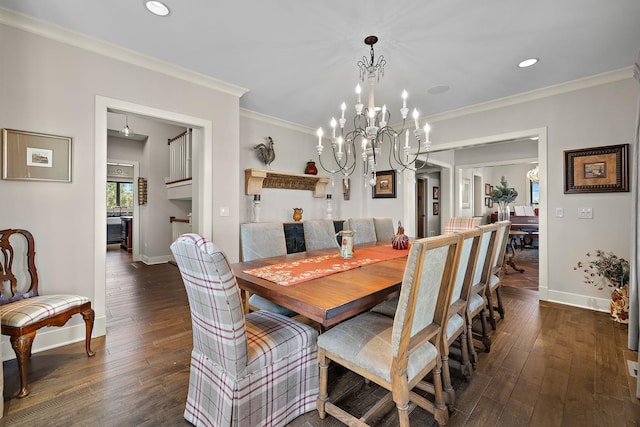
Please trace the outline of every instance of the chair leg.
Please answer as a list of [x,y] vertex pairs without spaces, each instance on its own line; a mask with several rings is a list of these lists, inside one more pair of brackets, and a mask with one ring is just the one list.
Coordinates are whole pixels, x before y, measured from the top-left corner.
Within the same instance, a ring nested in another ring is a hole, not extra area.
[[469,319],[468,326],[468,332],[466,336],[468,342],[467,346],[469,350],[469,355],[470,361],[474,369],[476,368],[478,360],[478,356],[475,347],[473,339],[473,334],[472,323],[473,319]]
[[25,335],[15,337],[11,336],[10,341],[13,349],[16,355],[17,362],[21,383],[21,387],[17,397],[20,398],[26,397],[29,393],[28,385],[27,372],[29,358],[31,355],[31,350],[33,341],[36,335],[36,331]]
[[473,369],[470,362],[469,353],[468,339],[464,329],[460,336],[461,360],[461,371],[467,380],[471,380]]
[[455,391],[453,388],[451,381],[449,362],[449,356],[443,352],[441,357],[442,363],[442,377],[444,397],[445,402],[452,407],[455,403]]
[[318,349],[318,354],[319,374],[320,378],[319,393],[316,403],[316,405],[320,419],[325,419],[326,415],[325,405],[328,400],[327,386],[328,378],[328,368],[329,364],[327,362],[325,351],[321,349]]
[[484,346],[487,353],[490,352],[491,342],[491,340],[488,331],[487,316],[487,312],[484,308],[480,313],[481,324],[482,332],[482,341]]
[[85,322],[85,327],[86,331],[85,336],[85,347],[87,355],[91,357],[95,355],[95,352],[91,350],[91,341],[92,331],[94,324],[95,313],[93,309],[90,309],[81,313],[83,318]]
[[501,292],[501,286],[498,286],[495,291],[496,292],[496,296],[497,302],[498,303],[497,307],[493,307],[498,311],[501,319],[504,319],[504,308],[502,303]]
[[433,370],[434,401],[434,417],[439,426],[442,426],[447,424],[449,416],[449,413],[443,397],[443,393],[441,375],[441,366],[436,366]]
[[496,322],[494,310],[492,294],[491,289],[487,285],[486,292],[486,297],[488,312],[488,317],[489,323],[490,323],[493,330],[496,330]]

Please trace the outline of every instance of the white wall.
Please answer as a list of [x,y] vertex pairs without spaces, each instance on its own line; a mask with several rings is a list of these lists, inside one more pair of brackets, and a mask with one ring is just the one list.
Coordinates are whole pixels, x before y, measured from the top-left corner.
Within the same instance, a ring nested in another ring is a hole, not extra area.
[[[497,107],[493,109],[480,108],[440,115],[432,120],[432,140],[440,144],[537,128],[546,127],[548,146],[546,175],[540,177],[547,182],[548,212],[540,212],[548,221],[548,296],[549,300],[598,309],[607,310],[608,295],[582,283],[581,275],[573,269],[573,265],[584,257],[584,253],[598,249],[609,250],[628,258],[630,245],[629,236],[631,216],[631,193],[620,193],[564,194],[563,150],[627,143],[632,143],[634,134],[634,118],[638,88],[629,72],[629,78],[617,79],[593,86],[587,86],[565,93],[558,93],[542,98],[532,97],[530,101]],[[578,207],[593,207],[595,217],[591,220],[577,219]],[[564,208],[564,218],[554,217],[555,210],[558,206]],[[499,178],[494,177],[493,185]]]
[[[96,313],[95,335],[105,334],[106,310],[103,295],[94,289],[96,267],[94,257],[97,214],[95,206],[95,181],[105,182],[107,176],[96,176],[95,107],[98,95],[209,120],[213,123],[212,156],[206,163],[212,170],[214,192],[212,203],[214,213],[222,206],[230,207],[230,216],[208,218],[213,239],[228,253],[232,261],[238,259],[238,229],[240,188],[236,179],[240,174],[238,158],[239,124],[239,98],[233,91],[224,92],[120,61],[2,24],[0,28],[0,52],[11,61],[2,62],[0,85],[0,127],[32,131],[73,137],[72,183],[13,181],[0,180],[0,194],[7,203],[3,203],[1,217],[3,227],[29,229],[35,236],[37,248],[37,263],[42,294],[73,293],[85,295],[92,299]],[[38,333],[33,351],[84,338],[83,319],[72,319],[59,333],[54,330]],[[11,357],[13,351],[3,351],[3,357]]]

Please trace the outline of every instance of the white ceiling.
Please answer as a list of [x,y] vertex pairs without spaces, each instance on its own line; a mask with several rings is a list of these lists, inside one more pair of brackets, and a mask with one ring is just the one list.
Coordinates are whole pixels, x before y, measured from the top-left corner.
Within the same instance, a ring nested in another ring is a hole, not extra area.
[[[315,0],[165,0],[172,13],[164,18],[154,16],[145,10],[142,0],[0,0],[0,5],[66,28],[249,89],[240,101],[241,107],[314,128],[327,125],[332,115],[338,117],[340,104],[345,100],[351,112],[355,100],[354,87],[360,81],[356,62],[370,52],[363,42],[367,35],[377,35],[380,40],[375,47],[376,56],[383,55],[386,59],[385,75],[376,88],[376,105],[386,104],[392,114],[392,124],[398,121],[402,89],[409,91],[409,108],[417,107],[422,115],[429,115],[537,89],[633,65],[640,49],[640,0],[369,0]],[[528,69],[517,69],[517,62],[530,57],[540,57],[540,63]],[[449,85],[451,90],[432,95],[427,89],[438,85]]]

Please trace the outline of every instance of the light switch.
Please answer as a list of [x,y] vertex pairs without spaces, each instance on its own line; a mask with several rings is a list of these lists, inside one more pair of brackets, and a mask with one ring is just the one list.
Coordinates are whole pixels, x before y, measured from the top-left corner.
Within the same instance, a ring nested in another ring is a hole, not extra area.
[[560,208],[556,208],[555,212],[555,216],[558,217],[562,217],[564,216],[564,212],[563,208],[559,207]]
[[221,217],[228,217],[229,215],[229,208],[227,207],[221,207],[219,212]]

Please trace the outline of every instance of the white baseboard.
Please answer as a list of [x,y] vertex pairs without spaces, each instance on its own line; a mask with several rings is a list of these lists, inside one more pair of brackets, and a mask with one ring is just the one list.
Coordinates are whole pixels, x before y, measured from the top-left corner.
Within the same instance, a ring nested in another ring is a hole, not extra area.
[[610,309],[610,298],[599,298],[557,291],[549,290],[547,291],[548,301],[583,308],[609,313]]
[[140,259],[141,261],[147,265],[159,264],[166,263],[171,261],[175,261],[172,255],[168,255],[153,257],[149,257],[145,255],[142,255]]
[[[52,327],[44,328],[38,331],[34,340],[32,348],[32,353],[36,353],[74,343],[84,341],[85,337],[85,323],[80,316],[74,316],[70,319],[68,324],[62,327]],[[16,357],[8,337],[3,335],[0,346],[2,361],[12,360]],[[94,318],[94,327],[92,333],[93,338],[106,335],[106,316]]]

